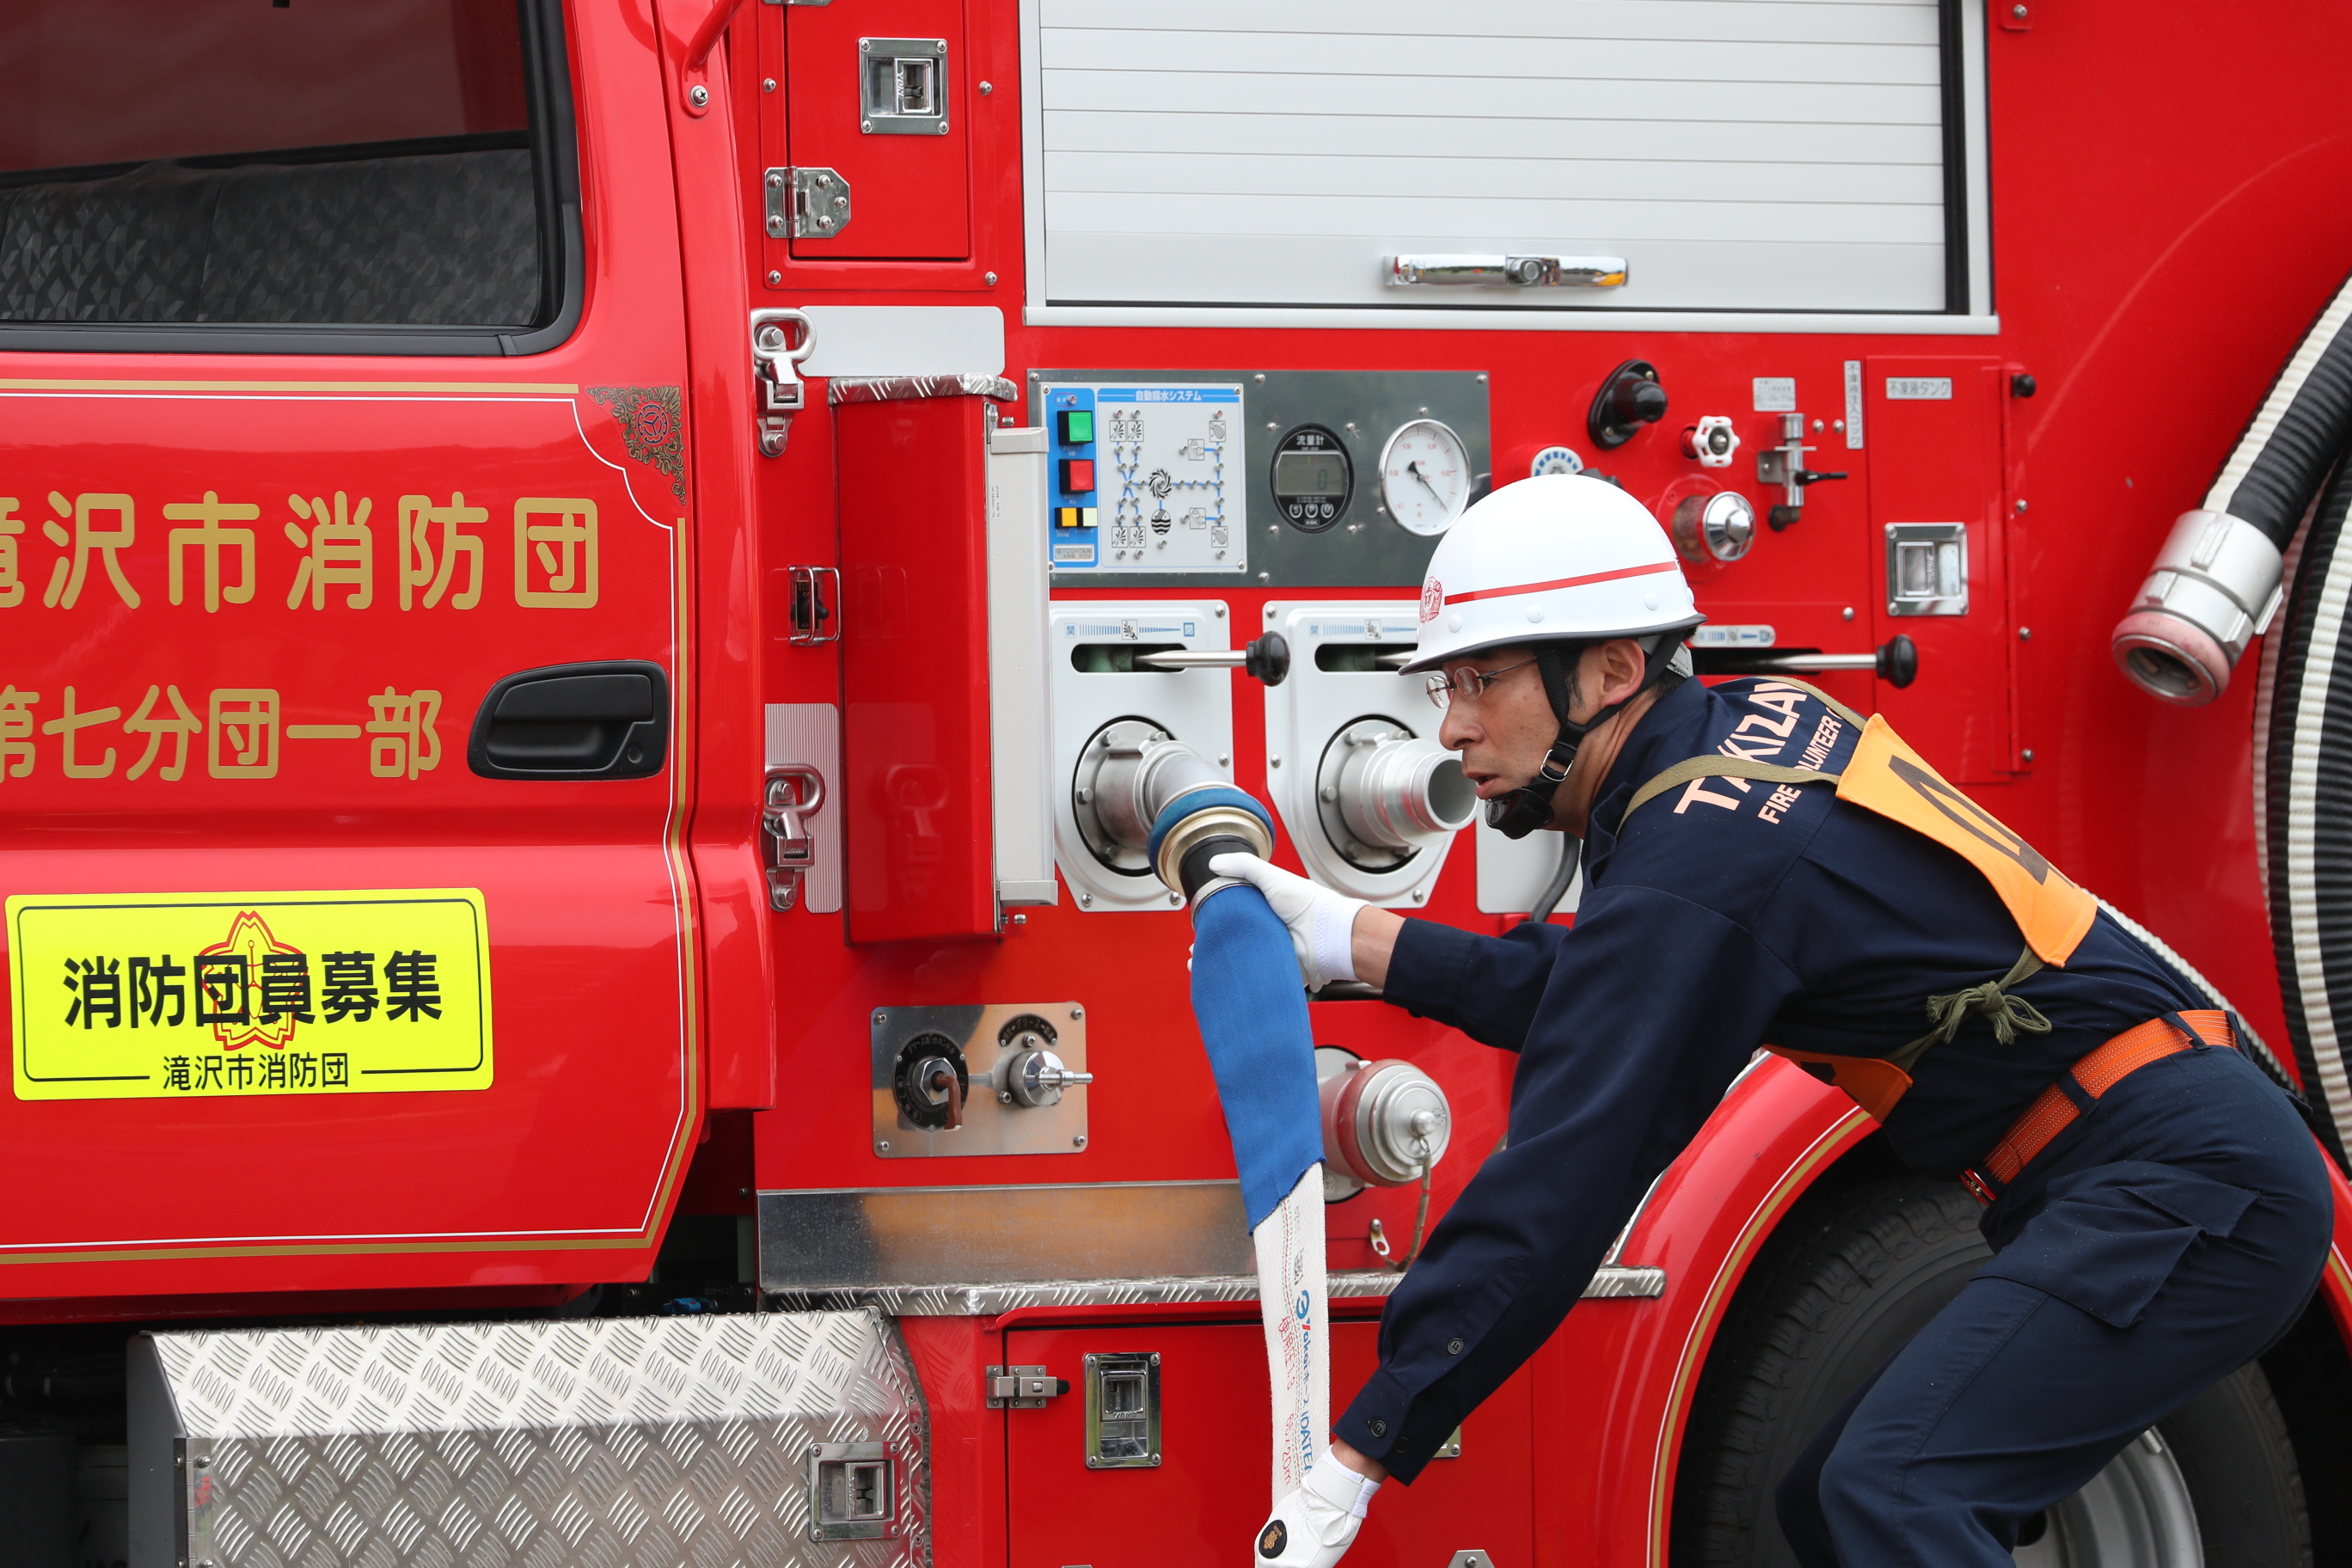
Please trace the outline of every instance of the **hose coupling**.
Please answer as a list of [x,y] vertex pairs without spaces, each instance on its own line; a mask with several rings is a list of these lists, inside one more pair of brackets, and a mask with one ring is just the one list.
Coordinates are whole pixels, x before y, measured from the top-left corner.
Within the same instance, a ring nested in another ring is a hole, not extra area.
[[2184,513],[2175,524],[2128,613],[2115,628],[2113,655],[2126,678],[2162,701],[2187,708],[2210,704],[2225,691],[2231,670],[2252,637],[2266,630],[2284,595],[2284,563],[2280,549],[2260,528],[2228,513],[2199,510]]
[[1349,1062],[1319,1079],[1318,1089],[1327,1170],[1351,1184],[1399,1187],[1417,1181],[1444,1155],[1451,1133],[1451,1109],[1444,1089],[1423,1070],[1400,1058]]

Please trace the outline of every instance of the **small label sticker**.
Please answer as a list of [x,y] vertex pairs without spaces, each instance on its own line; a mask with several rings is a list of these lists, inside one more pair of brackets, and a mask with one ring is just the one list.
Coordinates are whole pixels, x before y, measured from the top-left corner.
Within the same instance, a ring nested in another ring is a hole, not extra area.
[[1794,377],[1756,377],[1752,381],[1754,412],[1793,412],[1797,410],[1796,385]]
[[1689,640],[1694,648],[1757,648],[1772,647],[1776,640],[1776,631],[1773,626],[1757,624],[1744,625],[1728,624],[1725,625],[1704,625],[1695,630]]
[[1087,564],[1092,564],[1096,558],[1096,547],[1090,544],[1077,543],[1074,544],[1057,544],[1053,547],[1053,561],[1057,563],[1066,563]]
[[19,1100],[235,1097],[490,1089],[493,1081],[489,957],[484,900],[477,889],[199,894],[13,895],[5,902],[14,1023],[14,1090]]
[[1886,395],[1889,400],[1949,400],[1952,396],[1952,379],[1948,377],[1888,377],[1886,383]]
[[1846,450],[1858,450],[1864,447],[1864,396],[1862,362],[1847,360],[1844,363],[1845,426],[1844,437]]

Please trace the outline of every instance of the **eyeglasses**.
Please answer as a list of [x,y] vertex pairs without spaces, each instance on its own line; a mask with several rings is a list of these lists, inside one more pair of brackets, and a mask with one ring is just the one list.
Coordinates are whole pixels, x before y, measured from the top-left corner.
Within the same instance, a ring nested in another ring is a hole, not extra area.
[[1437,708],[1444,710],[1454,699],[1471,702],[1479,700],[1495,681],[1512,671],[1540,662],[1538,658],[1483,673],[1465,666],[1449,674],[1442,670],[1428,675],[1425,687],[1429,700]]

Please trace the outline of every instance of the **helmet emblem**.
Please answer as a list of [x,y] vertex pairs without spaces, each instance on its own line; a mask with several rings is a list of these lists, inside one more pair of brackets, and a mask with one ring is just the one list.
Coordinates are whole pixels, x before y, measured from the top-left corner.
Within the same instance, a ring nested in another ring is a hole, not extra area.
[[1419,620],[1424,624],[1435,620],[1440,613],[1444,601],[1443,584],[1438,579],[1432,577],[1425,582],[1419,606]]

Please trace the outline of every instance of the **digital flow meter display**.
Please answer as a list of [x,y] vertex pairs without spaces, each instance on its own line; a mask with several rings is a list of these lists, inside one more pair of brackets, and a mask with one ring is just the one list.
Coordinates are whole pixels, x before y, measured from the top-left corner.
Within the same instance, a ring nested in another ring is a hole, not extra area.
[[1352,465],[1339,437],[1321,426],[1308,425],[1292,428],[1278,443],[1271,468],[1271,488],[1276,507],[1290,524],[1303,531],[1315,532],[1328,529],[1346,514],[1353,489]]

